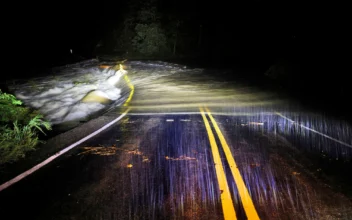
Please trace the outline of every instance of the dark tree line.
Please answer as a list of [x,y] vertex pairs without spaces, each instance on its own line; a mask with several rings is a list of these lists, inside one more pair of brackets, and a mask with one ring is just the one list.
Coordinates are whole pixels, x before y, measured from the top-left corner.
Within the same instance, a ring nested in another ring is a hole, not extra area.
[[170,10],[159,1],[150,0],[146,1],[135,0],[129,2],[127,6],[119,11],[122,13],[122,18],[113,28],[112,33],[102,40],[97,46],[97,51],[106,52],[113,52],[128,56],[147,57],[173,57],[189,55],[195,55],[202,44],[202,27],[200,23],[193,20],[191,13],[181,9],[174,9]]

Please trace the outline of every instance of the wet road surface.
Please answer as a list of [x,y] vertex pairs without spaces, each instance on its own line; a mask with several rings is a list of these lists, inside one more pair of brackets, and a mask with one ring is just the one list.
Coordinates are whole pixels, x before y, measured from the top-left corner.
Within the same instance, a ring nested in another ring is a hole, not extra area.
[[348,162],[351,157],[351,131],[348,124],[303,111],[295,104],[279,99],[275,95],[264,93],[248,87],[214,77],[211,73],[206,73],[202,70],[180,71],[163,77],[145,79],[142,73],[128,74],[134,89],[133,95],[126,105],[109,111],[105,115],[118,117],[120,113],[130,108],[129,112],[121,121],[94,137],[86,141],[38,171],[0,193],[0,219],[141,219],[352,219],[352,207],[350,198],[319,179],[316,161],[309,159],[308,154],[325,154],[327,158],[334,158],[346,162],[346,167],[350,166]]

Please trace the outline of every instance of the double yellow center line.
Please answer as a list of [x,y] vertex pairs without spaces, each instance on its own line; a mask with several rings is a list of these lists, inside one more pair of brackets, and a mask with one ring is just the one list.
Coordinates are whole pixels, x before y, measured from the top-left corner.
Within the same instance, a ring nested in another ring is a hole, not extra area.
[[[218,147],[216,143],[215,138],[203,108],[199,108],[207,131],[210,143],[212,153],[214,160],[216,174],[221,194],[221,199],[224,217],[225,220],[235,220],[237,219],[233,203],[227,181],[225,173],[221,159]],[[259,220],[259,217],[255,208],[252,200],[249,193],[233,157],[229,147],[215,120],[211,114],[208,108],[206,108],[207,114],[209,117],[217,134],[230,167],[231,172],[236,184],[240,198],[248,220]]]

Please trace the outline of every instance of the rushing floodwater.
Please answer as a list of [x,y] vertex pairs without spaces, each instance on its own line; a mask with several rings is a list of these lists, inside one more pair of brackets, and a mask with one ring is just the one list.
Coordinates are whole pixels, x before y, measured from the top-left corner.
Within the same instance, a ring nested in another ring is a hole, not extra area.
[[[5,192],[5,198],[12,198],[13,202],[4,200],[0,203],[10,207],[18,202],[25,204],[35,195],[39,200],[38,204],[29,205],[27,209],[28,216],[34,216],[38,219],[65,219],[69,218],[78,219],[223,219],[218,186],[207,132],[198,107],[208,107],[218,122],[230,147],[231,151],[261,219],[352,219],[351,203],[344,195],[325,185],[332,184],[349,185],[348,171],[351,167],[352,136],[351,126],[346,122],[308,111],[292,101],[277,97],[274,93],[264,92],[236,81],[226,79],[226,70],[208,70],[161,62],[148,62],[132,61],[124,63],[128,76],[134,86],[134,96],[129,104],[130,112],[119,124],[80,145],[61,161],[56,162]],[[57,69],[59,79],[54,80],[55,75],[17,84],[12,88],[27,105],[37,106],[52,122],[61,123],[70,118],[57,114],[58,106],[78,110],[76,116],[83,117],[103,109],[105,117],[115,117],[117,112],[115,107],[122,106],[129,94],[122,76],[118,76],[119,83],[107,85],[108,78],[117,74],[115,70],[99,68],[100,64],[112,66],[112,62],[99,63],[95,60]],[[245,214],[236,184],[232,177],[221,146],[217,140],[238,219],[245,219]],[[91,89],[98,89],[114,102],[95,108],[82,107],[80,101]],[[319,182],[325,179],[335,178],[335,182]],[[317,176],[325,178],[310,179]]]

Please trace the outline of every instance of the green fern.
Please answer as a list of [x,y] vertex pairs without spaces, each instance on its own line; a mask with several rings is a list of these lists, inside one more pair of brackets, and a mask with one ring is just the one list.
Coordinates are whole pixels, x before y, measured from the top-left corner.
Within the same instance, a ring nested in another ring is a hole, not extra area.
[[5,93],[2,93],[1,89],[0,92],[0,104],[3,104],[10,103],[14,105],[21,105],[22,103],[23,102],[19,100],[13,95]]
[[21,101],[16,99],[16,97],[10,94],[2,93],[0,89],[0,113],[1,117],[0,124],[0,164],[17,161],[19,159],[24,157],[27,152],[34,150],[36,145],[41,142],[38,138],[38,130],[44,134],[43,127],[47,130],[51,130],[51,126],[50,123],[44,120],[42,115],[38,114],[36,111],[32,111],[28,108],[20,106],[22,103]]
[[37,115],[32,119],[30,120],[27,126],[28,126],[30,130],[31,129],[35,128],[40,131],[44,134],[46,133],[42,130],[41,126],[44,126],[47,130],[51,130],[51,126],[49,122],[43,120],[43,116],[41,115]]

